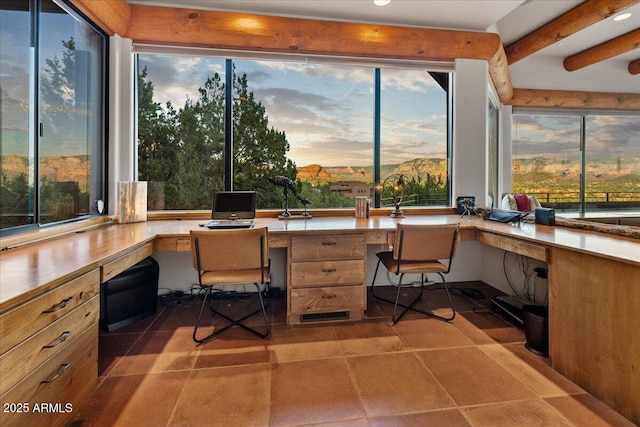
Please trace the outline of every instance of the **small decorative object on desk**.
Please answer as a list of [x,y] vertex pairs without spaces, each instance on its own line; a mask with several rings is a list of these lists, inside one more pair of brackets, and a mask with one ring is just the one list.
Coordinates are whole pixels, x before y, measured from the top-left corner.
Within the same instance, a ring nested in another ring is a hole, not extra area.
[[[267,179],[272,183],[283,188],[285,199],[285,209],[282,213],[278,215],[278,219],[311,219],[312,215],[307,212],[307,205],[311,203],[308,198],[299,195],[293,180],[285,176],[272,176]],[[295,215],[289,212],[289,191],[294,194],[297,199],[304,205],[304,213],[300,215]]]
[[370,199],[364,196],[355,196],[355,214],[356,218],[368,218],[370,214]]
[[389,216],[393,218],[401,218],[405,216],[400,207],[405,197],[405,189],[406,177],[402,174],[391,174],[383,181],[381,191],[381,200],[384,205],[389,201],[393,202],[394,208],[393,212]]
[[474,213],[476,208],[475,203],[475,196],[459,196],[456,198],[457,212],[462,216],[466,215],[470,216]]
[[147,220],[147,181],[120,181],[118,184],[118,219],[120,223],[142,222]]

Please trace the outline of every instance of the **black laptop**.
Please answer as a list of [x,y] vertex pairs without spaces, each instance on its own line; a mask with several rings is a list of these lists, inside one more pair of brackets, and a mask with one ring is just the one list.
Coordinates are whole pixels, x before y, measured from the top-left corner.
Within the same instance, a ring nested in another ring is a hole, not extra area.
[[492,209],[491,211],[483,216],[483,219],[506,223],[513,222],[517,222],[521,220],[531,212],[526,212],[506,210]]
[[206,228],[213,229],[238,228],[251,228],[255,223],[256,197],[255,191],[222,191],[215,193],[211,217],[211,221],[205,224]]

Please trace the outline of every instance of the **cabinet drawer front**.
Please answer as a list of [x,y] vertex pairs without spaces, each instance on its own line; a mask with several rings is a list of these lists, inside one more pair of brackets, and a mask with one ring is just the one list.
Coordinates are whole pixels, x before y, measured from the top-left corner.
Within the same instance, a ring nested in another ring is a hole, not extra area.
[[347,260],[345,261],[331,261],[297,262],[291,264],[291,287],[308,287],[330,285],[335,285],[364,284],[364,260]]
[[152,255],[153,251],[153,243],[149,243],[139,248],[132,251],[112,261],[105,264],[102,268],[102,273],[101,282],[103,283],[116,276],[130,267]]
[[96,269],[61,286],[0,316],[0,355],[14,346],[73,310],[81,304],[99,294],[99,270]]
[[31,337],[0,356],[0,394],[2,394],[41,364],[55,354],[73,343],[84,330],[97,322],[99,315],[99,296],[95,297],[80,306]]
[[[29,408],[29,413],[2,413],[2,425],[6,427],[11,426],[55,426],[62,425],[71,418],[97,386],[98,331],[96,323],[87,329],[70,345],[61,351],[0,397],[0,407],[10,404],[26,404]],[[53,412],[37,412],[37,406],[44,403],[54,405]]]
[[335,235],[326,235],[292,236],[291,257],[292,261],[305,260],[312,260],[358,258],[364,258],[365,254],[365,242],[363,234]]
[[344,311],[364,309],[365,301],[365,291],[364,286],[359,286],[355,287],[332,287],[301,289],[291,289],[291,312],[297,314],[321,312]]

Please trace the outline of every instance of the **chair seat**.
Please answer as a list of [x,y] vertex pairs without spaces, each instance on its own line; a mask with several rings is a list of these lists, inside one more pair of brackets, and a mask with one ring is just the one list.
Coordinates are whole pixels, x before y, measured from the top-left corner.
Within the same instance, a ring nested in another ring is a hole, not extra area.
[[424,274],[444,272],[447,270],[447,266],[437,260],[421,261],[400,261],[400,269],[398,272],[397,269],[398,261],[393,258],[393,251],[386,251],[384,252],[380,252],[376,254],[388,271],[399,274]]
[[262,283],[262,278],[269,279],[269,267],[265,267],[262,275],[261,274],[261,268],[241,270],[217,270],[204,272],[201,277],[201,283],[205,286],[232,286],[256,283]]

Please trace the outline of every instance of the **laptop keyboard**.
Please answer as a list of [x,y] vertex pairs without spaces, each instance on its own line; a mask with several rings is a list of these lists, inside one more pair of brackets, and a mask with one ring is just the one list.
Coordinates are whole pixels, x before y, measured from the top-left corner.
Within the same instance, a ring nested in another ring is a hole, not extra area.
[[213,220],[205,224],[206,227],[211,229],[240,228],[250,228],[254,226],[255,220]]

